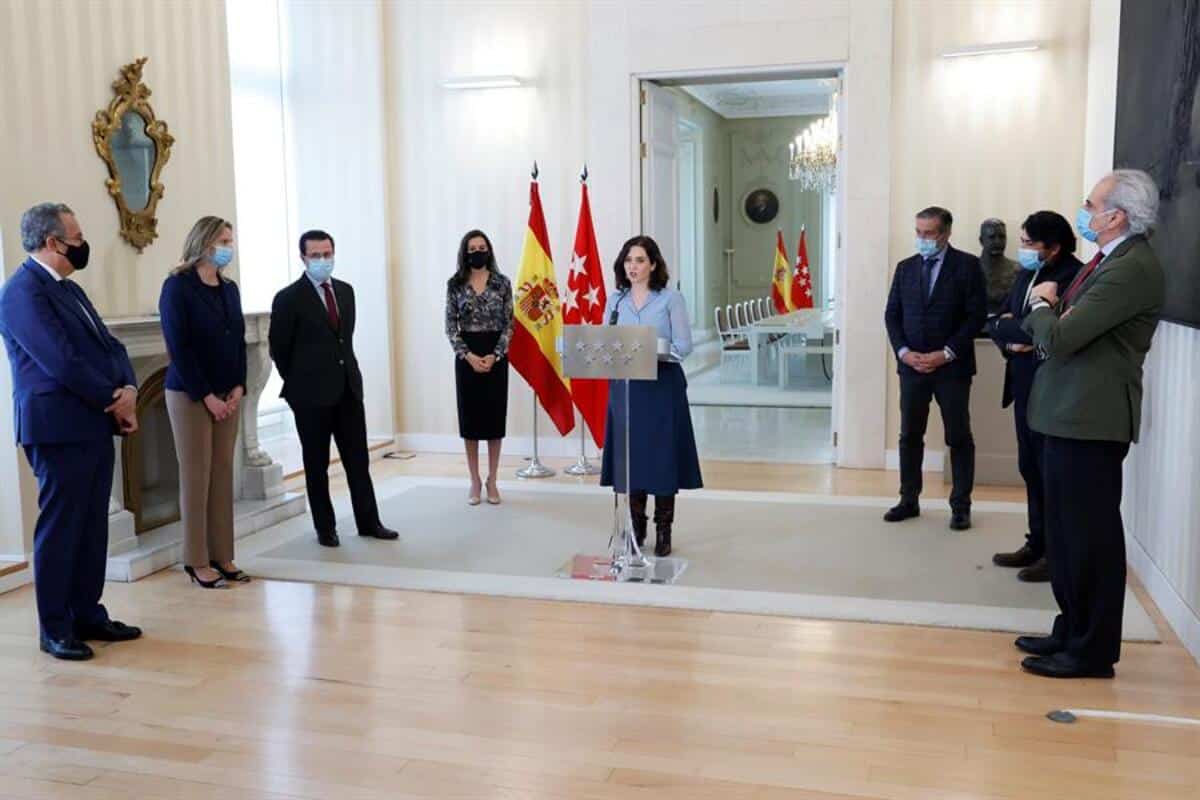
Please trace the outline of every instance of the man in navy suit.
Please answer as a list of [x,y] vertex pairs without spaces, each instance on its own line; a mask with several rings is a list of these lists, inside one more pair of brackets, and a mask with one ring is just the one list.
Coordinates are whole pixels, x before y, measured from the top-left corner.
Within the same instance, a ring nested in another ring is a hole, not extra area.
[[975,448],[969,420],[969,396],[972,377],[976,371],[973,339],[986,322],[986,289],[978,258],[949,246],[953,217],[948,210],[934,206],[918,212],[915,226],[917,254],[898,263],[886,306],[885,321],[890,341],[897,358],[900,381],[901,426],[899,451],[901,481],[900,502],[883,516],[890,523],[918,516],[925,436],[931,400],[936,399],[941,412],[951,460],[953,484],[950,500],[952,530],[970,529],[970,510],[974,476]]
[[42,650],[60,659],[87,660],[94,654],[84,640],[123,641],[139,638],[141,630],[110,619],[100,600],[104,585],[108,540],[108,509],[114,469],[113,434],[125,435],[137,431],[135,375],[124,346],[111,335],[85,293],[69,276],[88,265],[89,248],[74,213],[65,205],[44,203],[27,210],[21,220],[22,244],[29,256],[0,289],[0,335],[4,340],[13,372],[15,433],[39,482],[39,513],[34,536],[34,574]]

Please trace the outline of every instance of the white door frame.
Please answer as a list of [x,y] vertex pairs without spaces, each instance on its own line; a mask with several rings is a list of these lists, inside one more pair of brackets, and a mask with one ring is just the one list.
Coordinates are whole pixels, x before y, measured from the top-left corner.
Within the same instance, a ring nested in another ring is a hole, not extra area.
[[[679,260],[678,284],[694,326],[702,329],[706,327],[700,313],[699,302],[702,272],[702,229],[703,190],[700,157],[702,131],[698,126],[687,120],[680,119],[678,123],[681,129],[687,129],[687,136],[679,138],[678,160],[679,168],[679,190],[683,189],[685,169],[689,174],[691,185],[691,206],[686,208],[682,204],[683,197],[680,191],[680,206],[678,220],[679,242],[677,246],[677,256]],[[690,242],[685,244],[682,235],[686,227],[691,229]],[[691,269],[685,268],[686,263]]]
[[[745,80],[833,72],[841,76],[837,223],[841,244],[837,251],[838,301],[835,313],[834,391],[832,416],[837,444],[835,454],[837,466],[880,469],[885,466],[888,378],[887,342],[882,323],[883,303],[887,293],[890,198],[890,47],[858,66],[845,61],[773,66],[769,68],[732,68],[633,73],[629,84],[631,96],[630,141],[635,143],[630,160],[632,196],[630,224],[639,231],[642,217],[641,153],[641,82],[734,77]],[[847,124],[857,117],[860,121],[852,132]]]

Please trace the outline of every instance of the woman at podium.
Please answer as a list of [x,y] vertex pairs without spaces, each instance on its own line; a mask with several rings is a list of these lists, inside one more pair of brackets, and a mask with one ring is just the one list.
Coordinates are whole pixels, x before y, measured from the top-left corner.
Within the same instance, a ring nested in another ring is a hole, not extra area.
[[625,387],[629,386],[629,500],[634,530],[639,547],[644,544],[648,526],[647,504],[649,495],[655,495],[656,555],[662,557],[670,554],[676,495],[681,489],[699,489],[703,485],[686,391],[687,384],[681,363],[692,350],[692,335],[683,297],[669,286],[668,269],[657,243],[648,236],[637,236],[625,242],[614,264],[616,293],[609,297],[604,316],[609,324],[655,327],[660,342],[657,381],[611,382],[602,467],[601,485],[614,487],[616,492],[625,492],[625,466],[622,458],[625,436]]

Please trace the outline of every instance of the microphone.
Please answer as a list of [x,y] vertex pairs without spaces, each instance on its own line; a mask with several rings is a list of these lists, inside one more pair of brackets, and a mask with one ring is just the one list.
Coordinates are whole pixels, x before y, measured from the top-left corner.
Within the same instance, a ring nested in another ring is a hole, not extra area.
[[629,290],[624,288],[619,294],[609,318],[608,325],[612,326],[617,324],[619,312],[619,305],[622,299],[625,297]]

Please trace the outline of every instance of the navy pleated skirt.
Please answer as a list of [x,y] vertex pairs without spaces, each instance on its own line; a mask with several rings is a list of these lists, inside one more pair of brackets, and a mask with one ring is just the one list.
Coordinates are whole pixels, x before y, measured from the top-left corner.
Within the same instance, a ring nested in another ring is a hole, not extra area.
[[[673,495],[682,489],[698,489],[702,487],[702,478],[687,397],[687,382],[682,368],[678,363],[659,362],[657,381],[630,381],[630,484],[633,491],[656,495]],[[626,383],[613,380],[610,384],[605,446],[603,451],[601,485],[614,487],[617,492],[625,493],[624,437],[625,433],[624,399]]]

